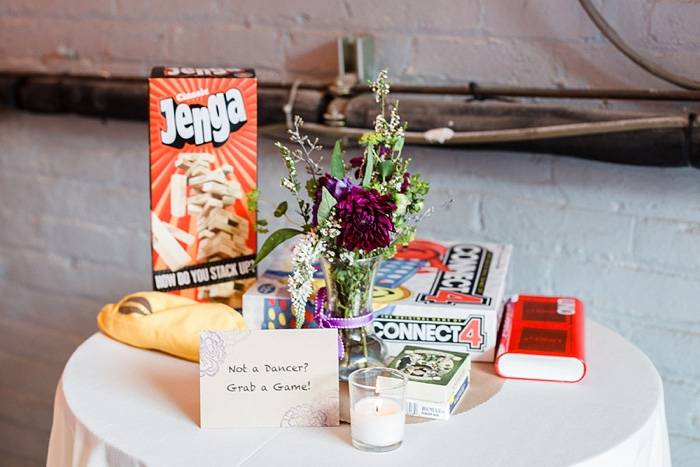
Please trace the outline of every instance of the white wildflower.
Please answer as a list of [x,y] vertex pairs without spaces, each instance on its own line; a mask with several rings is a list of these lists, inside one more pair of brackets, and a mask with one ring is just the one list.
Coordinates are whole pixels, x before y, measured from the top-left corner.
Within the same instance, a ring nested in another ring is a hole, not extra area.
[[291,261],[293,266],[293,272],[288,281],[288,289],[292,298],[292,304],[296,319],[297,329],[303,324],[305,316],[306,304],[312,292],[312,285],[314,270],[313,264],[315,260],[326,252],[326,245],[324,241],[318,237],[318,234],[313,230],[302,236],[300,240],[292,249]]
[[375,132],[380,133],[387,140],[391,140],[397,137],[404,136],[404,128],[401,124],[400,117],[398,113],[398,101],[396,101],[392,109],[390,121],[387,121],[383,115],[378,115],[375,120],[374,124]]
[[294,194],[297,194],[296,185],[288,179],[285,178],[281,179],[281,186],[287,189]]
[[370,87],[375,94],[375,99],[377,103],[383,104],[386,97],[390,91],[390,84],[387,80],[388,74],[388,69],[384,69],[379,72],[378,77],[376,82],[370,83]]
[[385,135],[390,131],[390,125],[382,115],[378,115],[375,120],[375,132]]
[[341,226],[338,221],[331,217],[326,220],[320,228],[319,232],[323,238],[330,240],[337,238],[340,234]]
[[398,111],[398,101],[396,101],[392,109],[390,122],[389,125],[389,129],[392,135],[399,136],[403,136],[404,132],[404,128],[401,124],[400,117]]
[[341,262],[351,265],[355,262],[355,256],[353,252],[345,250],[340,253],[340,258]]

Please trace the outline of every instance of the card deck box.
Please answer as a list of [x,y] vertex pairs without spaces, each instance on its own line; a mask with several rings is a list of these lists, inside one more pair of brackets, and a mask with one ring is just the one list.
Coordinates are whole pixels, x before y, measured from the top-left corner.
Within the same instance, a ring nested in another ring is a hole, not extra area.
[[[395,257],[384,261],[380,268],[374,289],[374,329],[386,344],[390,355],[397,356],[407,344],[471,354],[473,361],[493,361],[507,273],[512,249],[511,245],[477,242],[460,242],[442,243],[415,239],[406,247],[400,248]],[[269,329],[294,327],[295,323],[286,281],[292,270],[288,251],[277,256],[274,262],[247,291],[243,297],[243,314],[250,327]],[[304,326],[313,327],[313,297],[307,304]],[[323,274],[318,266],[314,278],[314,290],[324,286]]]
[[253,70],[236,68],[155,67],[149,80],[149,127],[153,290],[177,294],[202,301],[218,301],[240,308],[243,292],[255,279],[255,271],[251,269],[256,253],[255,213],[248,211],[245,195],[257,186],[257,82]]
[[394,358],[389,367],[399,370],[408,376],[406,399],[406,414],[425,418],[448,419],[468,388],[471,366],[470,354],[465,353],[437,350],[414,346],[406,346],[402,352]]

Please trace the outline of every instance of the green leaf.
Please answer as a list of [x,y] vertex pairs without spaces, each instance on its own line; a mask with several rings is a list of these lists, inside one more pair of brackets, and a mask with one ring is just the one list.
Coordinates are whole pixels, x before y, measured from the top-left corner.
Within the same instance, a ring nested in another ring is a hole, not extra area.
[[254,224],[254,229],[257,233],[264,234],[268,233],[269,231],[266,227],[258,224]]
[[337,201],[332,195],[326,187],[322,187],[322,196],[320,201],[317,215],[318,225],[321,225],[330,215],[331,210],[334,208],[337,203]]
[[282,201],[277,207],[273,214],[276,218],[282,217],[287,211],[288,207],[288,203],[286,201]]
[[344,164],[342,156],[343,150],[342,140],[338,139],[336,142],[334,148],[332,152],[331,165],[330,167],[331,171],[331,176],[338,179],[342,179],[345,175],[345,171]]
[[312,177],[307,180],[306,185],[307,195],[308,193],[309,198],[314,199],[315,199],[315,194],[317,190],[318,184],[318,180]]
[[260,195],[260,191],[256,188],[246,194],[247,204],[249,210],[254,212],[258,212],[258,200]]
[[367,153],[365,163],[365,172],[363,178],[362,184],[364,188],[368,187],[371,181],[372,175],[374,168],[375,154],[373,146],[367,146]]
[[258,252],[254,263],[252,267],[255,267],[279,245],[287,240],[292,238],[297,235],[305,233],[303,231],[290,228],[282,228],[272,233],[266,240]]
[[405,140],[404,137],[399,137],[393,147],[393,151],[396,152],[400,153],[404,145]]
[[390,160],[386,160],[381,162],[380,163],[380,174],[385,181],[389,176],[391,176],[392,175],[395,169],[394,161]]

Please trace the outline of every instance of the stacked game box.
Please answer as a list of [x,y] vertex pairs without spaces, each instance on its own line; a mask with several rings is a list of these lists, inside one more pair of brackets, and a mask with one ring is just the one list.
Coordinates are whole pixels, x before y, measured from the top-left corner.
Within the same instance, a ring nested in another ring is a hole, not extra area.
[[[474,361],[494,361],[497,333],[511,251],[511,245],[476,242],[437,243],[432,241],[414,240],[406,247],[400,248],[395,257],[382,262],[375,285],[374,296],[374,329],[386,344],[391,357],[398,355],[407,344],[440,350],[469,353]],[[295,323],[286,281],[292,270],[288,252],[280,255],[243,296],[243,314],[251,329],[269,329],[293,327]],[[314,327],[312,297],[307,304],[304,326]],[[317,265],[314,281],[314,291],[324,286],[323,274]]]
[[257,183],[257,82],[253,70],[234,68],[155,67],[149,80],[149,130],[150,152],[152,265],[154,290],[173,293],[202,301],[219,301],[234,307],[242,306],[242,294],[255,279],[255,270],[251,269],[256,253],[255,213],[248,211],[245,194],[254,189]]
[[468,389],[471,366],[470,354],[436,350],[413,346],[406,346],[400,354],[396,356],[389,366],[407,375],[408,379],[406,398],[406,411],[407,415],[444,420],[448,419],[459,402]]

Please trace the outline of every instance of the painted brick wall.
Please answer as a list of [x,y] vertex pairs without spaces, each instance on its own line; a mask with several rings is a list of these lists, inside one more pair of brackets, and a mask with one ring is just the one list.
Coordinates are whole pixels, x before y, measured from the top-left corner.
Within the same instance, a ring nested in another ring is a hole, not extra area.
[[[255,67],[262,81],[302,79],[328,81],[337,74],[335,39],[340,35],[370,33],[377,38],[377,65],[390,68],[394,82],[440,84],[482,83],[527,86],[673,88],[636,67],[606,42],[576,3],[553,0],[437,0],[429,2],[372,1],[214,2],[99,0],[0,2],[0,71],[146,76],[154,64],[238,65]],[[591,317],[624,335],[649,355],[663,376],[674,465],[692,465],[700,455],[700,314],[700,170],[619,166],[545,155],[413,148],[414,166],[433,181],[431,203],[454,197],[455,202],[423,226],[425,236],[511,242],[515,247],[511,276],[512,292],[571,294],[583,298]],[[96,330],[95,317],[102,305],[150,286],[149,266],[147,129],[145,124],[6,112],[0,114],[0,465],[43,465],[50,426],[54,390],[64,364],[77,345]],[[700,74],[700,3],[686,0],[597,1],[603,13],[631,45],[673,71],[697,79]],[[270,140],[262,139],[260,153],[262,189],[274,199],[282,168]]]
[[[288,81],[293,79],[328,80],[337,75],[335,38],[347,34],[371,34],[376,38],[377,62],[383,67],[390,67],[397,80],[408,83],[467,83],[472,80],[482,83],[528,86],[607,87],[671,87],[643,71],[618,52],[596,28],[577,2],[556,0],[481,0],[413,2],[360,0],[356,1],[328,0],[320,4],[314,0],[213,2],[109,0],[55,2],[51,0],[37,0],[30,2],[0,2],[0,70],[50,72],[115,76],[147,76],[153,64],[169,64],[254,66],[263,81]],[[597,0],[600,11],[632,47],[677,73],[697,77],[700,54],[700,2],[685,0],[641,0],[633,2]]]

